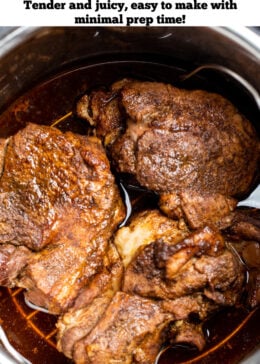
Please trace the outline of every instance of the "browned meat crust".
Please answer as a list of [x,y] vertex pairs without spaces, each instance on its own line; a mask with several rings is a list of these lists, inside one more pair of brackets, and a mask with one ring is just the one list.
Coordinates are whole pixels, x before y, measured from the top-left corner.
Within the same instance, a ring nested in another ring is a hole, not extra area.
[[68,357],[72,358],[75,344],[78,341],[88,335],[102,317],[115,293],[120,290],[123,271],[123,267],[116,249],[111,242],[103,264],[102,271],[96,275],[89,285],[84,288],[78,297],[73,307],[60,317],[57,324],[58,332],[58,337],[57,348],[61,351]]
[[219,308],[219,305],[213,301],[208,299],[203,293],[197,292],[198,293],[191,294],[171,300],[171,299],[162,300],[160,303],[163,309],[167,312],[171,313],[173,316],[173,320],[181,321],[186,320],[192,315],[196,316],[196,318],[202,322],[209,316],[209,314],[213,312]]
[[202,193],[196,191],[186,190],[178,194],[174,193],[170,194],[163,194],[160,196],[159,207],[167,216],[175,218],[185,218],[192,229],[196,229],[202,227],[206,224],[213,225],[220,228],[224,219],[228,218],[236,206],[236,202],[233,198],[217,193],[202,192]]
[[[160,208],[171,216],[185,216],[192,227],[197,228],[220,218],[234,209],[235,202],[232,198],[248,192],[256,173],[257,163],[259,156],[259,144],[255,131],[247,119],[227,100],[219,95],[201,91],[190,91],[179,89],[167,84],[152,82],[141,82],[132,80],[123,80],[111,86],[109,91],[95,91],[81,101],[77,113],[88,120],[96,126],[97,134],[104,138],[105,143],[109,145],[112,157],[118,171],[132,174],[141,185],[155,191],[161,196],[168,195],[161,201]],[[203,199],[206,201],[201,209],[193,207],[200,206]],[[86,108],[90,111],[88,116],[83,112]],[[173,198],[169,198],[171,194],[175,194]],[[87,104],[84,109],[84,99]]]
[[17,283],[17,279],[21,271],[27,264],[32,254],[30,250],[25,247],[21,246],[16,247],[10,244],[0,244],[0,285],[5,286],[14,287]]
[[252,240],[260,242],[260,211],[257,209],[241,209],[235,211],[231,214],[229,218],[230,220],[228,225],[229,227],[228,231],[234,239],[240,240],[242,238],[248,240]]
[[0,178],[2,175],[4,167],[5,157],[6,152],[9,141],[9,138],[5,139],[0,139]]
[[102,270],[105,253],[107,249],[108,242],[117,226],[124,216],[124,207],[113,176],[110,171],[110,165],[100,141],[96,138],[76,135],[69,132],[64,134],[55,128],[30,124],[10,139],[4,155],[4,168],[0,181],[0,243],[26,247],[38,251],[30,255],[26,266],[20,274],[18,285],[28,289],[27,299],[37,305],[47,307],[51,313],[59,313],[71,306],[82,288],[87,285],[96,273]]
[[123,290],[129,293],[136,294],[149,298],[172,299],[193,294],[197,292],[201,292],[207,297],[221,305],[231,305],[235,303],[239,297],[244,279],[243,269],[233,254],[225,247],[223,238],[219,233],[207,227],[199,231],[195,232],[179,243],[171,245],[160,240],[153,242],[139,250],[135,257],[127,267],[124,277]]
[[[10,139],[5,155],[5,167],[0,182],[0,197],[1,201],[0,222],[0,243],[6,242],[18,245],[24,245],[34,250],[39,250],[51,242],[55,242],[59,228],[59,223],[64,220],[66,215],[70,215],[69,221],[81,219],[87,224],[91,224],[93,232],[101,220],[105,219],[104,225],[110,224],[110,219],[115,216],[115,220],[119,220],[122,216],[122,207],[117,189],[114,185],[114,179],[110,171],[110,166],[100,142],[97,138],[78,136],[71,133],[62,133],[54,128],[30,124]],[[103,213],[107,208],[112,214],[107,216]]]
[[170,343],[173,344],[183,343],[190,344],[197,347],[200,351],[204,348],[206,341],[203,332],[202,325],[194,324],[191,323],[186,321],[180,320],[182,321],[175,321],[171,328],[169,335],[170,339]]
[[103,316],[91,333],[75,345],[74,355],[74,359],[77,364],[112,363],[120,363],[129,364],[133,363],[146,364],[154,362],[164,339],[164,332],[171,319],[171,315],[163,311],[157,303],[151,300],[118,292],[114,297]]

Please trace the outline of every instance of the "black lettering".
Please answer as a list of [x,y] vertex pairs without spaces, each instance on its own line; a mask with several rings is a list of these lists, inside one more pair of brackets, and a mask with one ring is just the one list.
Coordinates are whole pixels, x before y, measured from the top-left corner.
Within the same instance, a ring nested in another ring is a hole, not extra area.
[[167,9],[168,10],[172,8],[172,4],[170,3],[165,3],[164,0],[161,4],[161,6],[163,10]]
[[186,4],[184,3],[176,3],[175,6],[176,9],[186,9]]
[[60,10],[65,8],[66,3],[58,3],[60,2],[55,3],[54,0],[49,0],[51,1],[47,3],[43,3],[33,2],[30,0],[24,0],[25,8],[27,10],[31,9],[36,10],[47,10],[45,9],[52,10]]
[[192,2],[183,3],[185,2],[176,3],[175,5],[175,9],[188,10],[206,10],[208,6],[208,4],[204,2],[202,3],[198,2],[197,0],[193,0],[193,4]]
[[24,0],[25,8],[26,10],[30,9],[30,4],[33,2],[29,0]]
[[75,17],[74,19],[74,23],[77,24],[123,24],[123,17],[121,13],[118,17],[102,17],[99,13],[97,16],[93,17],[92,17],[87,14],[85,17]]
[[69,5],[69,9],[75,10],[86,9],[91,9],[91,0],[88,0],[88,2],[82,3],[77,3],[71,2]]
[[157,17],[157,23],[160,24],[181,24],[185,23],[185,15],[184,15],[181,17],[167,17],[163,14],[158,16]]
[[223,10],[225,9],[230,10],[237,9],[237,5],[235,1],[234,3],[233,0],[230,0],[228,1],[223,0],[220,2],[211,3],[211,6],[213,10],[223,9]]
[[151,17],[127,17],[126,20],[126,25],[129,26],[130,26],[134,24],[145,24],[146,26],[150,26],[153,22],[153,18]]

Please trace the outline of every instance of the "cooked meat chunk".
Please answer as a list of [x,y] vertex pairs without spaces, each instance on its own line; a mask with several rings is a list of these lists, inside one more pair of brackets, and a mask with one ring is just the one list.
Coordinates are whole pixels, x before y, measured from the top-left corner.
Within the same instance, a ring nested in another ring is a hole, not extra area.
[[2,176],[4,165],[6,150],[9,142],[9,138],[5,139],[0,139],[0,177]]
[[96,275],[89,285],[84,288],[78,297],[73,307],[68,310],[64,315],[60,317],[57,324],[58,332],[58,341],[57,345],[58,349],[64,353],[67,357],[72,358],[75,344],[81,339],[88,335],[102,317],[115,293],[120,290],[123,271],[123,267],[116,249],[112,243],[109,246],[104,262],[102,271]]
[[[0,243],[8,242],[17,245],[24,245],[34,250],[39,250],[54,240],[60,229],[59,225],[64,221],[69,213],[75,220],[81,219],[94,228],[99,225],[100,221],[104,220],[104,225],[108,225],[111,219],[120,220],[122,216],[122,204],[111,173],[108,160],[98,139],[76,135],[69,132],[64,134],[54,128],[30,124],[10,139],[4,156],[4,169],[0,181],[0,197],[1,201],[0,220]],[[111,211],[106,217],[105,211]]]
[[28,289],[27,299],[37,305],[46,307],[52,313],[58,313],[62,312],[72,305],[81,289],[89,283],[96,273],[102,270],[105,254],[109,240],[117,226],[124,216],[124,207],[117,187],[114,180],[107,157],[99,140],[94,137],[87,137],[63,132],[51,127],[28,124],[28,126],[11,137],[5,151],[3,172],[0,181],[0,243],[26,247],[36,251],[29,258],[26,266],[21,273],[18,285]]
[[200,293],[220,305],[233,305],[237,300],[241,290],[244,278],[243,268],[233,251],[227,249],[224,237],[215,229],[208,227],[203,228],[194,232],[189,232],[185,224],[166,217],[155,210],[141,212],[136,215],[127,227],[120,228],[115,237],[115,243],[124,260],[125,253],[130,251],[130,259],[124,263],[126,267],[123,283],[123,291],[155,299],[172,300],[185,296]]
[[204,226],[203,222],[217,227],[221,227],[222,220],[229,218],[236,205],[236,201],[232,198],[218,193],[214,193],[204,192],[202,195],[200,192],[187,190],[179,193],[178,195],[174,194],[162,194],[160,198],[159,206],[162,211],[170,217],[177,218],[182,218],[184,213],[184,215],[191,228],[195,229]]
[[[73,232],[71,225],[67,226],[69,230],[64,232],[60,237],[59,244],[51,245],[39,252],[32,255],[25,268],[21,273],[21,277],[17,285],[27,289],[26,296],[27,300],[36,305],[47,308],[50,313],[57,314],[64,312],[69,307],[73,304],[81,289],[90,282],[97,273],[102,269],[106,246],[108,242],[101,237],[95,236],[88,238],[86,230],[86,226],[81,226],[80,222],[74,220],[75,227]],[[103,234],[102,229],[98,233]]]
[[228,230],[229,234],[231,234],[233,238],[239,240],[242,238],[248,240],[252,240],[260,242],[260,211],[256,209],[237,209],[230,215],[228,223]]
[[224,245],[224,241],[221,235],[207,227],[199,231],[195,232],[179,243],[172,245],[160,240],[151,243],[140,250],[136,256],[127,267],[124,278],[123,290],[129,293],[138,294],[145,297],[167,299],[173,299],[202,291],[204,295],[221,305],[231,305],[235,303],[241,291],[244,276],[242,272],[242,268],[234,255]]
[[22,246],[16,247],[10,244],[0,244],[0,286],[7,286],[11,287],[15,286],[20,272],[26,265],[31,255],[32,254],[30,250]]
[[196,293],[180,297],[172,300],[168,299],[160,301],[161,307],[166,311],[172,314],[174,319],[178,321],[183,320],[187,320],[191,316],[195,316],[198,320],[202,322],[204,320],[208,317],[209,313],[216,311],[218,309],[219,305],[206,297],[203,293],[198,292]]
[[[233,305],[238,301],[244,277],[242,268],[232,253],[226,248],[223,237],[216,231],[207,227],[192,234],[183,221],[172,220],[163,215],[157,210],[149,210],[138,213],[128,225],[117,230],[114,241],[122,256],[125,267],[124,276],[114,253],[106,270],[97,275],[77,299],[75,305],[58,321],[58,346],[68,357],[72,358],[78,363],[114,362],[123,363],[153,363],[166,332],[171,327],[168,338],[172,343],[183,342],[195,345],[201,350],[205,342],[200,325],[210,314],[223,305]],[[147,302],[156,306],[168,319],[147,337],[147,332],[153,324],[153,319],[146,319],[145,323],[138,320],[139,315],[143,318],[138,308],[141,302]],[[146,334],[137,334],[126,330],[132,330],[133,321],[137,328],[139,324]],[[199,325],[190,322],[190,317],[195,315]],[[110,266],[111,261],[115,272],[121,272],[113,275],[113,270]],[[121,277],[123,280],[122,293],[121,288]],[[171,321],[175,324],[169,326]]]
[[157,303],[151,300],[118,292],[114,297],[103,316],[90,334],[76,344],[73,358],[77,364],[103,363],[110,364],[114,363],[123,364],[139,363],[146,364],[153,364],[163,342],[165,329],[168,325],[171,319],[171,315],[163,311]]
[[114,241],[123,261],[125,268],[135,255],[139,248],[163,237],[165,242],[174,243],[182,241],[185,237],[189,235],[189,230],[184,221],[182,220],[177,220],[169,219],[157,210],[146,210],[138,214],[131,219],[131,223],[127,226],[121,228],[116,232]]
[[[216,221],[230,212],[234,208],[235,202],[232,198],[248,192],[256,172],[257,162],[259,155],[259,145],[256,134],[248,120],[236,110],[230,102],[219,95],[202,91],[191,91],[179,89],[167,84],[152,82],[143,82],[131,80],[123,80],[111,86],[109,91],[94,91],[79,102],[78,115],[85,118],[96,127],[97,135],[101,136],[109,147],[114,162],[118,171],[132,174],[141,185],[158,193],[162,198],[160,208],[171,216],[185,217],[194,229]],[[88,115],[83,111],[88,109]],[[173,194],[173,198],[169,198]]]
[[[115,361],[123,363],[128,362],[153,363],[162,342],[161,329],[155,332],[145,340],[141,337],[135,337],[135,333],[129,333],[127,342],[122,330],[126,327],[131,327],[133,320],[142,326],[143,330],[149,330],[154,320],[140,323],[137,318],[139,314],[135,307],[143,302],[139,295],[143,295],[143,282],[151,279],[151,284],[158,283],[154,281],[152,277],[140,274],[135,282],[136,287],[140,287],[140,292],[133,290],[128,297],[121,292],[122,268],[113,250],[112,258],[108,259],[108,266],[103,269],[85,289],[77,299],[75,305],[58,320],[58,348],[78,363],[89,363],[102,362],[109,363]],[[132,219],[130,225],[119,229],[116,234],[114,241],[122,257],[126,270],[126,280],[131,274],[128,267],[132,267],[131,261],[138,259],[140,250],[148,248],[154,239],[165,239],[165,243],[172,247],[187,245],[189,249],[195,248],[193,255],[200,255],[207,251],[208,254],[217,255],[219,250],[223,249],[223,240],[216,236],[214,241],[209,244],[207,240],[213,239],[210,231],[206,230],[191,239],[189,230],[184,222],[170,219],[163,215],[157,210],[142,211]],[[187,295],[181,292],[173,297],[170,295],[151,297],[149,302],[157,305],[168,318],[162,327],[168,327],[169,322],[173,320],[178,322],[178,333],[173,334],[172,328],[170,337],[173,343],[186,338],[187,342],[195,344],[201,349],[204,343],[204,337],[200,334],[200,330],[187,321],[191,314],[196,315],[202,321],[220,305],[207,297],[202,290],[196,289],[194,293]],[[127,315],[122,316],[121,309],[117,307],[117,297],[121,297],[119,306],[127,308]],[[158,260],[162,260],[161,264],[165,264],[164,260],[166,252],[164,250],[163,257],[157,256]],[[149,265],[149,252],[145,257]],[[151,269],[157,275],[156,270],[152,264]],[[175,263],[171,262],[171,272]],[[179,325],[181,319],[184,326]],[[118,326],[117,319],[122,327]],[[155,337],[158,341],[155,346]]]
[[181,343],[190,344],[197,347],[200,351],[204,348],[206,341],[205,343],[204,333],[203,335],[202,325],[194,324],[191,323],[186,321],[180,320],[182,321],[175,321],[173,325],[171,327],[170,333],[169,335],[171,344],[176,344]]
[[[185,342],[197,346],[200,351],[203,347],[205,342],[200,325],[211,314],[223,306],[232,306],[238,303],[242,294],[245,277],[244,268],[234,251],[226,247],[230,245],[216,228],[205,227],[193,232],[189,230],[183,221],[176,221],[166,217],[156,210],[148,210],[139,213],[130,221],[129,225],[121,228],[117,231],[114,241],[125,263],[125,271],[122,289],[126,293],[154,300],[166,312],[172,314],[172,323],[168,338],[172,343]],[[190,318],[196,317],[196,325]],[[130,258],[125,259],[128,253]]]

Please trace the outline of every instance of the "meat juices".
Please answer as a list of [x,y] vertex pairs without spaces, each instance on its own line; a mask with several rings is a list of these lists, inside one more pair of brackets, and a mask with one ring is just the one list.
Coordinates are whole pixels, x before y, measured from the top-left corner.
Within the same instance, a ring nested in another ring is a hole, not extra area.
[[[96,138],[76,135],[69,132],[64,134],[58,130],[51,127],[28,124],[28,126],[9,139],[8,143],[0,142],[3,146],[1,156],[2,171],[0,182],[0,239],[2,251],[5,244],[12,244],[17,253],[27,254],[27,259],[23,258],[24,267],[13,274],[9,286],[17,285],[27,289],[26,298],[36,305],[45,307],[52,313],[58,314],[72,305],[80,292],[91,280],[96,273],[102,270],[109,240],[117,226],[124,216],[124,207],[110,170],[110,166],[100,141]],[[11,261],[13,255],[9,255]]]
[[247,119],[227,100],[219,95],[202,91],[191,91],[179,89],[167,84],[152,82],[144,82],[126,79],[113,84],[108,91],[98,90],[84,96],[77,105],[78,116],[87,119],[96,129],[97,135],[101,137],[110,150],[113,162],[119,172],[128,173],[134,176],[139,184],[159,194],[161,210],[171,217],[185,217],[192,228],[202,227],[206,224],[218,224],[219,219],[229,214],[236,206],[236,197],[248,192],[255,176],[259,154],[259,144],[255,131]]

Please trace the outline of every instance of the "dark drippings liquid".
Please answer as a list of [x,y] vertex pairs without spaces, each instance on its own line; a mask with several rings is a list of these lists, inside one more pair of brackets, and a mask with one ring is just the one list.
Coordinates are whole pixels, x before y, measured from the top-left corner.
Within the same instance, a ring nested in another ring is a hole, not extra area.
[[[238,105],[243,98],[243,113],[246,109],[250,114],[246,115],[252,121],[256,121],[255,105],[251,99],[229,80],[212,75],[212,79],[196,77],[182,85],[179,76],[187,72],[181,68],[165,64],[144,62],[122,61],[120,62],[110,62],[83,67],[57,75],[29,91],[12,104],[0,117],[0,137],[6,137],[13,134],[30,122],[47,125],[57,122],[56,127],[63,131],[70,131],[85,135],[91,132],[87,123],[77,118],[73,113],[76,101],[86,90],[102,85],[106,87],[120,78],[127,77],[165,82],[182,87],[193,88],[201,88],[221,93],[232,101],[236,100]],[[242,303],[240,307],[226,309],[218,312],[203,325],[207,343],[203,353],[199,352],[196,348],[185,345],[177,345],[163,352],[158,363],[163,364],[190,362],[205,363],[236,363],[260,343],[259,310],[252,311]],[[158,199],[156,195],[137,186],[126,176],[115,176],[122,190],[122,195],[126,202],[127,210],[127,216],[121,226],[127,223],[133,214],[144,209],[156,208]],[[240,247],[237,251],[242,258],[247,270],[249,278],[247,284],[249,285],[251,275],[259,268],[259,261],[254,265],[246,264],[259,255],[259,245],[255,244],[246,250],[247,257],[243,256],[244,250]],[[57,356],[51,347],[39,340],[39,344],[44,346],[45,354],[38,348],[42,364],[44,355],[46,362],[65,363],[70,362],[64,357]],[[17,313],[15,318],[17,334],[30,338],[30,331],[23,321]],[[34,363],[36,355],[24,350],[23,345],[18,345],[18,350]],[[14,308],[7,316],[7,310],[4,315],[3,326],[11,328],[6,323],[13,319]],[[37,323],[40,329],[48,319],[44,319],[49,315],[41,313],[42,320]],[[0,307],[0,314],[5,308],[4,303]],[[17,340],[11,340],[14,346],[17,346]],[[245,291],[250,290],[248,285]]]

